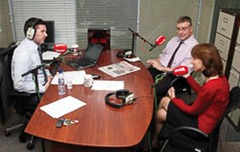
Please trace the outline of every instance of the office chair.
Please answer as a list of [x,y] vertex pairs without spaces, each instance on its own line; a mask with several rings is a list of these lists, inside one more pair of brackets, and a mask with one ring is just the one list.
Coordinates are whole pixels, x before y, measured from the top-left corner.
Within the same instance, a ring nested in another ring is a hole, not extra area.
[[[6,128],[5,133],[6,136],[9,136],[11,133],[12,132],[18,129],[22,128],[22,130],[19,136],[19,138],[20,142],[24,142],[28,139],[26,139],[26,134],[24,133],[24,129],[27,124],[28,120],[30,119],[31,115],[34,111],[34,108],[32,107],[28,104],[30,100],[36,100],[37,96],[37,94],[33,94],[21,92],[14,90],[13,83],[11,76],[11,60],[15,49],[18,45],[19,44],[15,42],[11,42],[5,51],[5,54],[1,57],[3,58],[4,68],[2,72],[4,73],[5,77],[5,82],[7,89],[8,93],[7,91],[8,100],[9,104],[13,104],[15,109],[18,114],[23,115],[25,116],[26,120],[25,122],[18,124],[9,128]],[[31,138],[28,144],[27,145],[27,149],[31,150],[32,149],[34,148],[34,144],[33,143],[34,139],[32,135]]]
[[[189,96],[193,95],[192,94],[192,90],[190,86],[185,78],[181,76],[178,76],[173,79],[168,87],[168,88],[173,87],[174,87],[176,94],[178,97],[179,95],[184,96],[186,93]],[[162,97],[157,94],[157,91],[155,87],[154,92],[154,102],[155,112],[156,112],[160,100],[163,96]],[[164,81],[164,77],[169,74],[163,73],[159,74],[155,77],[155,82],[154,87],[159,83],[161,82],[159,81]],[[164,96],[167,96],[167,92],[168,90],[167,88],[166,93]],[[192,72],[191,75],[194,75]]]
[[[240,90],[239,86],[236,86],[231,89],[230,94],[230,100],[227,108],[225,112],[222,117],[213,130],[210,134],[207,134],[203,132],[196,128],[184,126],[179,127],[175,128],[171,127],[169,124],[165,124],[159,136],[160,140],[161,142],[162,140],[162,147],[159,152],[163,152],[167,149],[169,151],[178,151],[199,152],[216,152],[218,145],[219,130],[222,122],[225,117],[232,111],[240,107]],[[168,135],[164,134],[164,129],[172,129],[172,130]],[[199,138],[191,136],[191,134],[195,134],[199,136],[197,137]]]
[[[151,143],[152,135],[153,131],[151,130],[154,130],[155,124],[156,123],[154,118],[157,111],[159,102],[160,101],[159,97],[160,98],[157,94],[156,87],[155,87],[160,81],[164,81],[164,79],[163,78],[168,74],[164,73],[162,73],[155,76],[155,82],[153,86],[152,86],[154,89],[154,106],[153,117],[150,124],[149,129],[147,131],[146,136],[148,143],[147,143],[149,151],[152,152],[152,148]],[[187,82],[185,78],[181,77],[175,77],[171,82],[169,86],[169,89],[172,85],[176,90],[176,94],[182,94],[186,92],[189,95],[191,95],[191,88],[189,84]]]
[[170,86],[173,86],[175,89],[176,94],[178,94],[185,93],[185,92],[189,94],[190,96],[191,94],[191,88],[190,86],[185,78],[181,76],[182,77],[176,77],[172,82]]

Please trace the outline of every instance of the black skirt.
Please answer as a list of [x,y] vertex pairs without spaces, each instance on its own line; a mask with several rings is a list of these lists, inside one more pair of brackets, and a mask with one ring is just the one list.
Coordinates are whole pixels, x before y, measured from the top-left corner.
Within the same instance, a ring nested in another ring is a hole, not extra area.
[[191,116],[188,114],[179,109],[175,104],[170,101],[167,112],[167,120],[166,120],[168,124],[172,125],[174,127],[184,126],[188,126],[197,128],[198,126],[198,117],[196,116]]
[[[172,129],[182,126],[186,126],[191,127],[198,128],[198,117],[196,116],[191,116],[182,111],[170,101],[167,112],[167,116],[166,121],[163,126],[163,127],[160,132],[160,133],[158,136],[159,139],[163,139],[167,138],[169,134],[174,130]],[[199,134],[196,133],[191,131],[189,132],[187,131],[186,133],[184,130],[184,134],[187,134],[192,137],[197,138],[199,137]]]

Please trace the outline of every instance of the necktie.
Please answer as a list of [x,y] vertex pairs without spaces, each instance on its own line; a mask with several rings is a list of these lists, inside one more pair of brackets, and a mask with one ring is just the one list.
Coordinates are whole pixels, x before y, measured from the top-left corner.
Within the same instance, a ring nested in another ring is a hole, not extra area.
[[[44,76],[44,80],[46,84],[47,81],[47,75],[44,67],[41,68]],[[42,53],[40,45],[37,50],[38,50],[39,56],[41,61],[41,65],[43,60],[42,57]]]
[[181,41],[180,41],[179,45],[178,45],[173,54],[169,61],[169,62],[167,66],[167,67],[171,67],[172,64],[175,56],[181,45],[182,44],[185,42]]

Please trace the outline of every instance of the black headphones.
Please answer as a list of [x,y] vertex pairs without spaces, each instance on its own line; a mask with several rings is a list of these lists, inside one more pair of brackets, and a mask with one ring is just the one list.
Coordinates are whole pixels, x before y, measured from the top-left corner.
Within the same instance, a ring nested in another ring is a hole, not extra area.
[[[125,105],[132,104],[133,102],[134,100],[135,102],[134,94],[130,92],[129,91],[129,90],[122,89],[120,90],[115,91],[117,92],[112,92],[108,93],[105,97],[105,100],[106,104],[115,108],[120,108],[124,106]],[[116,99],[122,99],[122,103],[115,103],[110,101],[109,97],[115,94]]]
[[39,20],[37,19],[33,22],[32,26],[27,29],[26,36],[28,39],[33,40],[35,36],[36,32],[35,27],[37,23]]

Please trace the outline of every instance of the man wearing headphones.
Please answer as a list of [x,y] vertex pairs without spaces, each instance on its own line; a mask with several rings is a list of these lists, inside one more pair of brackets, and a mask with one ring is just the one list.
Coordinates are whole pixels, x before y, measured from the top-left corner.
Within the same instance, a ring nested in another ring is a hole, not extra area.
[[[15,89],[20,92],[32,93],[36,93],[35,82],[32,74],[29,74],[23,77],[21,75],[25,73],[32,69],[33,69],[42,64],[42,58],[41,49],[40,45],[44,43],[47,36],[46,26],[44,21],[42,19],[36,18],[30,18],[25,22],[24,29],[25,39],[23,40],[15,50],[13,55],[12,62],[11,72],[14,86]],[[49,71],[50,70],[48,70],[44,68],[39,68],[38,71],[37,77],[38,81],[39,93],[43,93],[46,91],[50,84],[51,79],[53,78]]]

